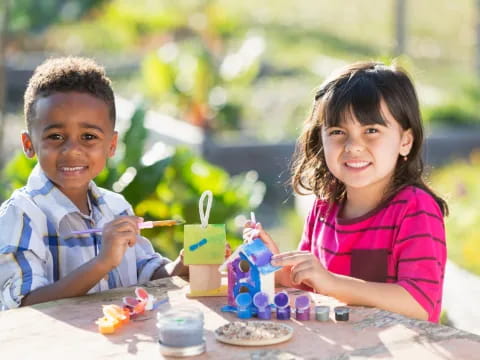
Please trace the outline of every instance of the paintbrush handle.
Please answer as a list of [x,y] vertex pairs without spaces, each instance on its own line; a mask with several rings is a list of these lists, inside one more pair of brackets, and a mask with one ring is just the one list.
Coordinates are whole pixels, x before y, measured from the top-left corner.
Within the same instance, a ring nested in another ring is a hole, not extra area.
[[164,226],[173,226],[182,223],[176,220],[162,220],[160,221],[147,221],[139,224],[139,227],[140,229],[157,227]]
[[[175,220],[163,220],[159,221],[149,221],[143,222],[138,224],[139,229],[151,228],[159,226],[170,226],[179,225],[183,223],[183,221]],[[102,229],[98,228],[94,228],[96,229],[90,229],[78,231],[73,231],[72,234],[76,235],[80,234],[97,233],[102,232]]]

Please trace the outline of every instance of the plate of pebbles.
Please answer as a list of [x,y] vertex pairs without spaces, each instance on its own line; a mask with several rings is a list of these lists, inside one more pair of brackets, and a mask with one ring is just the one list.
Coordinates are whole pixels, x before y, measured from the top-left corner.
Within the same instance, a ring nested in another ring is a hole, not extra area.
[[245,346],[258,346],[276,344],[289,340],[293,334],[293,327],[281,323],[269,321],[236,321],[225,324],[216,329],[215,332],[216,339],[221,342],[234,345]]

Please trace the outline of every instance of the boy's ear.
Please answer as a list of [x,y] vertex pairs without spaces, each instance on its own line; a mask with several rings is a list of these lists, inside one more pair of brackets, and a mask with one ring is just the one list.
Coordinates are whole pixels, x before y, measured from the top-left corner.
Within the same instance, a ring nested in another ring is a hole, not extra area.
[[399,152],[401,156],[407,156],[410,152],[413,145],[413,143],[414,139],[413,134],[411,127],[410,129],[404,131],[402,137],[400,146],[400,150]]
[[35,156],[35,152],[31,138],[28,132],[24,131],[21,135],[21,139],[24,153],[28,158],[32,158]]
[[115,130],[111,140],[109,147],[109,151],[108,155],[109,157],[113,157],[115,153],[117,145],[118,139],[118,132],[116,131]]

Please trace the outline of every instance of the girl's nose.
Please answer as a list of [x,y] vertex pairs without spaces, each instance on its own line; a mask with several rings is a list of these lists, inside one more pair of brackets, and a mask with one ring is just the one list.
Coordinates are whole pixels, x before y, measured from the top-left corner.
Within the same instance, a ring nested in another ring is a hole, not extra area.
[[351,153],[360,152],[364,149],[364,145],[361,140],[355,137],[349,137],[345,143],[345,151]]

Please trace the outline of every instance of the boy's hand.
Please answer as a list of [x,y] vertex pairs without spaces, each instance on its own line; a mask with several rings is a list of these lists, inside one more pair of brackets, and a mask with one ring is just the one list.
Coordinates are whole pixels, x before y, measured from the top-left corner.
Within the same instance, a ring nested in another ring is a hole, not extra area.
[[266,233],[260,223],[254,223],[249,220],[244,224],[243,237],[244,241],[249,241],[256,237],[259,237],[269,249],[273,254],[279,254],[279,248],[267,232]]
[[105,225],[102,232],[102,245],[98,259],[110,269],[117,267],[121,263],[127,247],[133,247],[136,242],[137,236],[139,233],[138,223],[142,222],[144,219],[134,216],[121,216],[110,222]]
[[185,276],[189,274],[189,267],[184,264],[184,249],[180,249],[179,256],[172,262],[165,265],[165,269],[167,272],[169,276]]
[[304,251],[292,251],[274,255],[271,262],[275,266],[288,266],[291,268],[290,273],[291,280],[296,286],[302,283],[312,288],[316,291],[323,294],[328,294],[332,283],[334,280],[333,276],[324,267],[312,252]]

